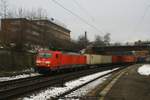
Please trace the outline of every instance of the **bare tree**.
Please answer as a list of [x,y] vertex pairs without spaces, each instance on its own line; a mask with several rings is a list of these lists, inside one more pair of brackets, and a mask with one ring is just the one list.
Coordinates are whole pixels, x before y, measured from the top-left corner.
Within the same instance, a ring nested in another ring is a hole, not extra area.
[[9,10],[7,13],[7,18],[16,18],[17,16],[16,11],[15,10],[11,11],[13,10]]
[[39,8],[35,10],[32,9],[31,11],[26,11],[26,13],[24,14],[26,18],[31,19],[29,20],[38,19],[47,19],[47,14],[45,10],[41,8]]
[[37,18],[38,19],[47,19],[47,14],[45,10],[41,8],[38,8],[36,12],[37,12],[37,16],[36,14]]
[[7,18],[8,14],[8,4],[7,0],[0,0],[0,16],[3,18]]
[[78,49],[81,49],[79,50],[86,48],[89,43],[89,40],[87,38],[86,39],[84,35],[82,35],[78,37],[77,43]]
[[95,38],[95,40],[93,44],[95,45],[93,46],[104,46],[105,44],[102,37],[98,35],[96,35]]
[[116,42],[115,41],[114,46],[121,46],[121,43],[120,42]]
[[18,16],[20,18],[26,17],[25,16],[25,14],[23,8],[19,8],[18,11],[17,17]]
[[104,35],[104,42],[107,47],[110,43],[110,33],[108,33]]

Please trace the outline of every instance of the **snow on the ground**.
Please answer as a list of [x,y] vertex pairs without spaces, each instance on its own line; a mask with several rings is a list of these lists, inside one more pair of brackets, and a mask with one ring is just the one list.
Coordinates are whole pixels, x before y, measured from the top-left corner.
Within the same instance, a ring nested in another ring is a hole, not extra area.
[[109,75],[106,76],[101,78],[83,87],[75,91],[70,94],[65,96],[66,98],[75,97],[82,97],[86,95],[86,94],[92,90],[97,86],[105,81],[107,77],[111,76]]
[[28,74],[25,74],[13,76],[7,77],[0,77],[0,82],[4,81],[13,80],[17,79],[30,77],[40,75],[37,73],[32,73]]
[[142,65],[142,66],[138,68],[138,73],[141,75],[146,75],[146,76],[150,75],[150,64],[144,64],[146,65]]
[[[85,76],[73,81],[67,82],[65,83],[65,87],[52,87],[42,91],[41,93],[33,94],[32,96],[24,97],[23,100],[46,100],[56,96],[65,92],[66,91],[67,91],[75,87],[85,83],[95,78],[105,74],[113,70],[106,70],[108,71],[99,72],[91,75]],[[106,79],[102,78],[104,79],[101,79],[101,83],[102,82]],[[117,69],[112,69],[115,70]]]

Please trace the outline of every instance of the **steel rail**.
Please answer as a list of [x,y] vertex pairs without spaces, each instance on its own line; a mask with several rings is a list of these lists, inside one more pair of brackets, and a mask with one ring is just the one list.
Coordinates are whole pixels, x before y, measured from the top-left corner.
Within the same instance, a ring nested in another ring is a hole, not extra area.
[[[69,94],[70,94],[75,91],[83,87],[83,86],[87,86],[86,85],[91,83],[97,80],[106,76],[117,72],[127,67],[122,67],[116,70],[114,70],[103,75],[100,75],[100,76],[93,79],[85,83],[75,87],[57,96],[51,98],[49,98],[53,100],[64,99],[73,99],[74,97],[70,97],[72,98],[68,97],[70,98],[66,97],[65,96]],[[75,97],[77,100],[78,98]]]
[[[9,83],[9,82],[0,83],[1,84],[0,89],[0,99],[8,99],[12,97],[13,97],[29,92],[34,91],[38,89],[44,88],[50,86],[58,85],[62,85],[64,83],[68,81],[73,80],[80,77],[92,74],[98,72],[110,69],[111,68],[110,66],[108,67],[96,68],[92,69],[88,69],[75,72],[67,73],[59,75],[50,76],[44,77],[42,76],[38,77],[31,79],[33,78],[26,79],[24,80],[22,79],[18,81],[16,80]],[[111,67],[114,68],[114,67],[115,66]]]

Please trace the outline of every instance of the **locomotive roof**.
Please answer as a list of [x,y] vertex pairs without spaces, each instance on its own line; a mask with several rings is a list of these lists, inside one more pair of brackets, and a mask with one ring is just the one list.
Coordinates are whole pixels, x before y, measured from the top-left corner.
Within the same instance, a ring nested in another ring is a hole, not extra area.
[[45,53],[43,52],[48,53],[52,52],[55,53],[59,53],[72,55],[82,55],[80,53],[70,52],[58,51],[46,50],[41,50],[38,52],[43,53],[41,52]]

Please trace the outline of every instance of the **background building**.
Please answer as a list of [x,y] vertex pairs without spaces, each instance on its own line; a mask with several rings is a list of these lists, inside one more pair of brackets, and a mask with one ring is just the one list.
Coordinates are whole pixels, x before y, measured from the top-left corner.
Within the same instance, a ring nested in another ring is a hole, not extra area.
[[[70,38],[70,30],[67,29],[52,22],[48,20],[28,20],[24,18],[16,18],[14,19],[2,19],[1,22],[1,26],[0,37],[1,43],[5,48],[5,46],[7,47],[14,46],[19,49],[20,48],[25,48],[23,47],[32,48],[52,48],[50,47],[59,48],[66,48],[71,44],[69,44],[71,39]],[[65,42],[65,46],[64,44]]]

